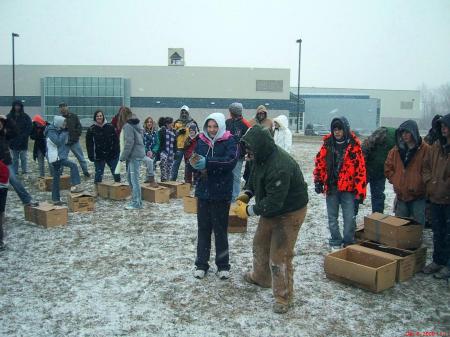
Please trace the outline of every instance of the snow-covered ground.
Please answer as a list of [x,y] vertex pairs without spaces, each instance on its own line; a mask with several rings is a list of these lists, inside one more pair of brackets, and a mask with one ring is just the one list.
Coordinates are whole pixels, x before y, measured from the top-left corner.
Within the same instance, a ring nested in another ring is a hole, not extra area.
[[[306,220],[302,227],[295,251],[295,305],[285,316],[272,313],[272,294],[270,289],[261,289],[244,283],[241,274],[250,268],[252,261],[252,240],[257,222],[256,218],[249,219],[249,231],[244,234],[230,234],[230,246],[232,277],[227,281],[219,281],[212,271],[203,281],[192,277],[196,240],[196,216],[183,213],[181,200],[171,200],[170,204],[159,205],[146,202],[143,211],[124,211],[124,203],[98,199],[95,214],[69,214],[69,226],[47,230],[24,221],[22,206],[15,193],[10,191],[7,204],[7,250],[0,254],[0,336],[303,336],[405,336],[408,332],[447,331],[450,336],[450,326],[444,327],[444,313],[449,310],[450,292],[446,283],[421,274],[382,293],[376,294],[325,279],[323,262],[327,249],[328,231],[324,197],[315,194],[312,183],[313,158],[320,145],[320,139],[301,138],[294,145],[295,157],[299,162],[309,186],[310,200]],[[38,192],[34,186],[35,176],[25,180],[29,190],[41,201],[50,199],[50,192]],[[393,193],[389,185],[387,191],[387,211],[392,211]],[[360,219],[370,211],[370,197],[360,211]],[[431,248],[431,232],[425,230],[425,245]],[[92,190],[92,181],[84,181],[83,185]]]

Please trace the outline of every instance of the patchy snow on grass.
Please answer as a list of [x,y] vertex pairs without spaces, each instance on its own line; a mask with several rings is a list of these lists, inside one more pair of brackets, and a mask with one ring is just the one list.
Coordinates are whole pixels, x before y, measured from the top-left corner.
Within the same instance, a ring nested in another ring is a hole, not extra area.
[[[96,212],[88,214],[70,213],[68,226],[50,229],[40,228],[24,220],[23,209],[14,191],[9,192],[7,205],[6,250],[0,254],[0,336],[261,336],[404,336],[406,332],[442,331],[443,315],[449,308],[449,291],[445,282],[420,274],[377,295],[348,285],[328,280],[323,272],[323,260],[328,251],[328,234],[326,210],[324,197],[314,193],[312,178],[314,157],[320,146],[319,140],[311,141],[306,138],[294,143],[293,152],[301,167],[309,186],[310,199],[307,217],[301,229],[295,251],[294,266],[295,298],[293,306],[285,316],[272,313],[273,296],[270,289],[263,289],[244,283],[242,273],[250,269],[252,262],[252,240],[258,218],[250,218],[248,233],[230,235],[231,280],[221,281],[214,274],[214,249],[212,250],[211,269],[204,280],[197,280],[192,276],[196,249],[196,216],[184,213],[181,200],[171,200],[169,204],[152,204],[144,201],[144,209],[139,211],[124,211],[125,202],[97,199]],[[40,192],[33,186],[36,176],[26,180],[27,189],[40,201],[50,200],[50,192]],[[394,195],[391,187],[387,184],[387,211],[391,212]],[[370,212],[370,197],[360,209],[358,220]],[[429,247],[428,258],[431,256],[431,232],[425,229],[425,245]],[[85,181],[83,185],[92,191],[92,181]],[[106,174],[105,180],[112,178]]]

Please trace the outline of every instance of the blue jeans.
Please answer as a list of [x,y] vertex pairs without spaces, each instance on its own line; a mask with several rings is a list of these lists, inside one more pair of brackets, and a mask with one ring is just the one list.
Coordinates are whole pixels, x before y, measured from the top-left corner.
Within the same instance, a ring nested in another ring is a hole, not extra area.
[[172,168],[170,180],[172,181],[176,181],[177,180],[179,168],[184,157],[184,151],[179,149],[175,152],[174,156],[174,160]]
[[116,174],[114,173],[119,160],[119,157],[116,158],[107,160],[98,160],[94,161],[95,172],[94,183],[97,183],[102,182],[105,166],[107,164],[110,169],[111,173],[115,182],[120,182],[120,174]]
[[[354,203],[355,195],[350,192],[341,192],[337,191],[326,196],[326,200],[328,219],[328,223],[331,237],[329,241],[330,246],[339,246],[343,245],[346,246],[354,243],[354,239],[356,224],[354,210]],[[338,222],[339,210],[339,206],[341,206],[344,225],[343,233],[344,235],[343,239],[340,231]]]
[[[38,150],[37,156],[37,160],[39,169],[39,176],[41,177],[45,177],[45,163],[47,160],[45,156],[42,152]],[[49,164],[49,175],[52,176],[53,176],[52,169],[53,169],[51,164]]]
[[19,159],[21,166],[22,170],[22,174],[27,174],[28,172],[27,167],[27,163],[28,151],[26,150],[12,150],[12,163],[14,171],[16,175],[19,173]]
[[9,178],[9,182],[17,194],[23,204],[26,205],[30,203],[32,199],[31,195],[28,193],[20,181],[14,173],[14,170],[13,165],[8,165],[9,170],[10,174]]
[[141,191],[139,180],[139,172],[141,160],[133,160],[127,161],[127,179],[131,189],[132,197],[130,204],[132,207],[142,208]]
[[450,268],[450,205],[444,205],[431,203],[431,216],[432,220],[433,242],[434,249],[433,250],[433,261],[439,265],[445,265]]
[[243,159],[239,159],[236,163],[236,165],[232,172],[233,174],[233,184],[232,201],[235,201],[238,196],[240,192],[241,182],[242,168],[244,160]]
[[67,159],[63,159],[52,163],[53,169],[52,193],[52,201],[60,201],[60,179],[64,166],[69,167],[70,169],[70,177],[71,185],[73,186],[77,185],[81,183],[79,172],[77,165],[73,162]]
[[395,216],[402,217],[408,217],[412,218],[416,221],[423,225],[425,224],[425,207],[426,203],[425,199],[417,199],[412,201],[406,202],[397,199],[396,204],[395,212]]
[[146,166],[146,176],[147,178],[152,177],[154,177],[155,174],[154,173],[155,166],[154,163],[154,159],[147,156],[144,157],[144,162]]
[[85,160],[83,152],[79,141],[77,141],[77,142],[71,145],[70,148],[70,149],[74,155],[77,159],[81,167],[84,174],[88,173],[88,169],[86,160]]
[[386,178],[382,178],[380,179],[369,179],[370,189],[371,194],[372,212],[376,212],[383,213],[384,211],[385,194],[384,194]]

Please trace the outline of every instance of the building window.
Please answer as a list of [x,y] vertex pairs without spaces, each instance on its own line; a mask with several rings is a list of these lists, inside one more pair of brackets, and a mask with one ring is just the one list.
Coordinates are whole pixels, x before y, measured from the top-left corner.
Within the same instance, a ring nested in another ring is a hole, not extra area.
[[282,92],[283,90],[283,80],[256,80],[256,91],[260,91],[277,92]]
[[407,110],[412,110],[413,108],[413,102],[411,101],[401,101],[400,105],[400,109]]
[[44,88],[45,118],[50,121],[52,120],[54,115],[59,113],[58,106],[60,102],[64,102],[68,104],[71,111],[78,115],[83,124],[91,124],[93,112],[99,109],[104,112],[109,121],[117,112],[120,106],[123,106],[129,97],[124,96],[125,91],[124,89],[125,81],[123,78],[103,77],[44,77]]

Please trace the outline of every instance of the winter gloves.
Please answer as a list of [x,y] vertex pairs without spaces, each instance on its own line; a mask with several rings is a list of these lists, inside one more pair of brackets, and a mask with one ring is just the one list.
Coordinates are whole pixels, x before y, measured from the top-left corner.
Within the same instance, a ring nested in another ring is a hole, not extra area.
[[237,197],[236,200],[239,200],[247,204],[248,204],[250,200],[253,196],[253,192],[249,190],[246,190]]
[[315,185],[315,192],[318,194],[320,194],[324,192],[324,184],[320,182],[316,182]]
[[198,155],[199,158],[196,161],[193,165],[192,165],[194,169],[198,170],[202,170],[206,168],[206,158],[203,156]]
[[237,199],[236,204],[232,209],[232,210],[236,215],[238,217],[242,219],[247,219],[249,215],[249,214],[247,211],[248,205],[242,201]]

